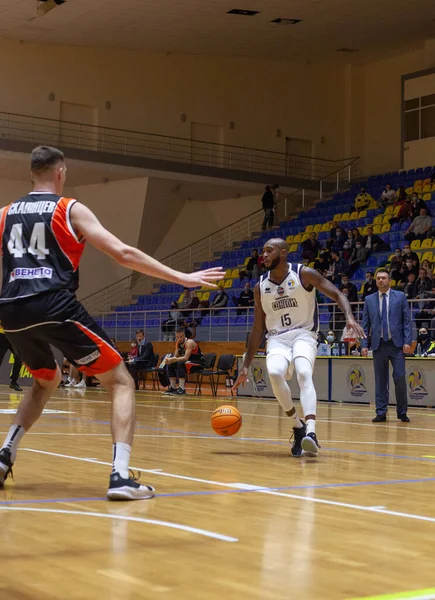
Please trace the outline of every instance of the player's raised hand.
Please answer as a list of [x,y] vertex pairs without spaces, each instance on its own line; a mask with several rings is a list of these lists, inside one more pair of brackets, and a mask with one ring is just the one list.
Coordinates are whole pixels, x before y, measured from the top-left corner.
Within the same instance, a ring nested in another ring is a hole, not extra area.
[[243,367],[239,372],[237,379],[234,384],[231,390],[232,392],[236,391],[241,384],[243,388],[245,386],[244,385],[248,380],[249,371],[248,367]]
[[217,286],[214,282],[224,279],[225,272],[223,271],[222,267],[214,267],[212,268],[183,275],[182,284],[188,287],[196,287],[200,285],[206,285],[211,288],[216,288]]
[[361,339],[365,339],[367,337],[366,336],[362,327],[358,324],[354,318],[349,318],[346,324],[348,328],[352,330],[357,338]]

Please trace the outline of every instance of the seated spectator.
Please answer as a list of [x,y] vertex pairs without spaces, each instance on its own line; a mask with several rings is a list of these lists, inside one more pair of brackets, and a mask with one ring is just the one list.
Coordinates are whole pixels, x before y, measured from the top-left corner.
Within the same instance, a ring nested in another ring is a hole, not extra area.
[[350,245],[350,249],[353,250],[355,247],[356,241],[353,234],[353,230],[352,229],[348,229],[347,232],[347,241],[348,241]]
[[360,240],[358,240],[349,260],[349,264],[351,269],[352,274],[360,267],[365,265],[368,255],[368,251],[363,245]]
[[421,214],[421,212],[420,214],[421,209],[426,209],[427,213],[427,214],[431,215],[424,200],[420,198],[418,194],[414,192],[412,195],[411,202],[411,219],[413,219]]
[[181,328],[176,331],[176,344],[174,356],[167,358],[165,362],[167,366],[169,381],[169,388],[163,395],[175,395],[179,396],[186,395],[185,386],[186,374],[198,372],[202,369],[204,363],[202,353],[197,343],[192,339],[187,339],[185,329]]
[[133,340],[131,343],[131,348],[129,352],[128,353],[128,359],[133,359],[137,357],[138,353],[138,345],[136,340]]
[[191,316],[184,321],[185,326],[186,330],[186,336],[189,340],[190,338],[195,339],[196,337],[196,329],[201,323],[204,316],[204,311],[209,309],[209,300],[203,300],[199,302],[199,306],[193,312]]
[[355,243],[355,246],[358,241],[362,244],[364,239],[360,232],[359,228],[356,227],[352,230]]
[[164,341],[170,341],[171,335],[175,331],[182,319],[182,314],[180,310],[176,301],[173,301],[171,304],[169,314],[169,318],[162,322],[162,331],[165,335],[164,336]]
[[394,255],[390,263],[390,268],[391,278],[396,281],[400,278],[400,270],[403,264],[403,257],[400,248],[395,248]]
[[310,262],[314,261],[318,255],[322,247],[317,238],[317,232],[311,232],[308,239],[301,243],[302,251],[303,249],[302,258],[306,259]]
[[319,271],[322,273],[329,268],[329,252],[325,250],[320,252],[319,258],[315,261],[314,268],[314,269]]
[[368,232],[366,236],[364,236],[363,246],[364,246],[370,255],[373,252],[383,251],[384,250],[389,249],[389,245],[384,242],[379,236],[373,233],[373,228],[368,226]]
[[238,299],[236,299],[236,304],[239,308],[237,311],[237,315],[243,314],[247,308],[254,306],[254,295],[249,282],[245,282],[244,289],[241,293]]
[[398,273],[398,279],[396,279],[399,288],[403,290],[404,286],[409,282],[408,276],[412,273],[414,276],[414,280],[417,278],[418,270],[414,265],[412,259],[407,256],[406,259]]
[[364,301],[366,297],[372,294],[377,292],[378,290],[375,279],[374,278],[374,273],[372,272],[367,272],[366,274],[365,281],[362,288],[362,298]]
[[435,304],[430,301],[435,295],[433,288],[433,282],[427,275],[426,269],[422,266],[419,271],[419,277],[416,282],[416,292],[415,299],[421,300],[421,302],[413,303],[413,307],[418,306],[419,310],[416,315],[417,328],[422,327],[424,321],[429,322],[432,315],[431,309],[435,308]]
[[[211,309],[221,309],[227,306],[227,305],[229,298],[222,284],[219,287],[217,295],[211,303],[210,306]],[[214,314],[218,314],[219,316],[219,311],[214,311]]]
[[401,223],[410,219],[411,217],[411,200],[408,198],[399,198],[395,204],[395,206],[400,206],[398,213],[393,217],[389,221],[390,225],[393,225],[395,223]]
[[391,184],[387,183],[385,188],[381,195],[380,200],[380,206],[384,208],[389,205],[393,205],[395,201],[396,197],[396,193],[394,189],[392,188]]
[[342,292],[343,288],[347,288],[348,292],[348,299],[350,303],[358,302],[358,294],[357,289],[355,285],[349,281],[349,277],[347,274],[343,274],[342,278],[341,279],[341,283],[340,288],[339,288]]
[[354,206],[355,210],[359,212],[363,210],[367,210],[369,208],[370,204],[373,200],[372,196],[367,192],[365,187],[363,186],[361,189],[360,193],[356,196]]
[[331,251],[332,269],[332,275],[328,279],[336,284],[340,284],[342,275],[350,275],[351,270],[347,261],[347,260],[340,256],[340,254],[336,251]]
[[432,282],[434,277],[433,272],[433,265],[428,261],[430,260],[426,259],[423,261],[421,266],[426,269],[426,274],[428,278],[429,278]]
[[250,281],[254,277],[259,277],[259,257],[257,249],[253,249],[251,257],[248,262],[245,269],[240,270],[239,276],[241,282],[246,276]]
[[412,272],[408,274],[408,278],[406,283],[404,285],[402,290],[408,300],[414,299],[416,296],[417,291],[416,276],[413,272]]
[[399,186],[399,188],[396,195],[398,200],[405,199],[409,196],[408,195],[404,186]]
[[413,261],[417,261],[417,271],[419,267],[419,258],[416,252],[412,251],[409,243],[405,243],[404,245],[403,252],[403,262],[405,262],[407,258],[409,258]]
[[[184,287],[183,292],[183,296],[181,302],[179,306],[181,310],[186,311],[190,308],[190,306],[192,299],[192,293],[190,289]],[[183,314],[186,315],[190,313],[186,312]]]
[[328,249],[332,249],[332,243],[335,241],[336,237],[336,232],[338,225],[336,221],[332,221],[331,226],[329,233],[329,237],[327,240],[326,245]]
[[350,257],[352,253],[351,246],[351,242],[348,240],[346,240],[343,246],[343,249],[341,254],[344,259],[348,261],[349,261]]
[[344,244],[346,241],[347,237],[343,229],[339,226],[337,226],[335,234],[335,238],[331,243],[331,249],[340,252],[343,250]]
[[416,299],[426,299],[432,296],[432,280],[428,278],[426,270],[422,265],[419,270],[419,276],[416,282]]
[[139,390],[138,371],[148,368],[153,366],[154,358],[153,346],[151,342],[147,342],[145,338],[144,331],[141,329],[136,332],[137,352],[136,356],[130,359],[127,365],[131,375],[132,375],[135,385],[136,390]]
[[405,234],[405,238],[409,241],[416,239],[422,240],[426,238],[429,231],[432,227],[432,219],[427,213],[427,209],[421,207],[419,216],[415,217]]
[[432,341],[427,328],[425,327],[420,327],[418,332],[417,339],[417,344],[415,350],[414,356],[417,355],[417,351],[419,351],[421,356],[427,357],[428,356],[435,356],[435,342]]

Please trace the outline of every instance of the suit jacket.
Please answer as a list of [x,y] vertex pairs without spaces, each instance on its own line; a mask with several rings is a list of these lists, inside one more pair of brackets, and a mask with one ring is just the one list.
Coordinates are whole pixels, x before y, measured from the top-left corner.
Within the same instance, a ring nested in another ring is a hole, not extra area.
[[154,357],[153,348],[152,343],[145,340],[143,344],[138,345],[138,355],[134,358],[134,363],[139,363],[137,366],[144,367],[146,362],[146,366],[152,366]]
[[[412,345],[412,324],[409,307],[404,293],[394,290],[390,290],[389,307],[388,313],[390,329],[394,346],[401,347],[405,344]],[[377,350],[380,344],[381,336],[381,317],[379,303],[379,295],[376,293],[366,297],[364,306],[362,326],[367,337],[368,338],[362,341],[362,346],[367,348],[369,335],[371,338],[371,345],[373,350]]]

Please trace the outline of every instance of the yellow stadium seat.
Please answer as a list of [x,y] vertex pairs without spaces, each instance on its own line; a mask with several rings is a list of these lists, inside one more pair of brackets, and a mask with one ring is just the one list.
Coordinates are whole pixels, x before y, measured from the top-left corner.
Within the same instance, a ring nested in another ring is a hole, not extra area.
[[383,224],[381,229],[381,233],[385,233],[390,231],[391,227],[391,226],[388,222],[387,224]]
[[431,178],[425,178],[427,179],[423,180],[423,186],[428,185],[428,184],[431,185]]
[[224,288],[232,288],[233,284],[233,280],[231,279],[227,279],[225,282]]
[[297,252],[298,248],[298,244],[292,244],[289,249],[289,252]]
[[308,266],[310,267],[308,268],[314,268],[314,264],[315,265],[314,261],[312,262],[310,262]]
[[406,191],[405,189],[407,195],[412,195],[413,191],[413,187],[408,187],[407,189],[406,187]]
[[395,216],[399,213],[401,206],[395,206],[397,207],[392,207],[394,208],[393,213],[394,217]]
[[362,229],[361,234],[361,235],[365,236],[368,235],[368,230],[370,226],[366,226]]
[[432,249],[435,249],[435,239],[433,239],[432,244]]
[[369,206],[369,210],[375,209],[379,208],[378,207],[376,200],[372,199],[370,202]]
[[430,262],[433,262],[434,258],[433,256],[433,252],[431,251],[427,251],[425,252],[424,252],[422,257],[422,261],[427,260]]
[[244,262],[243,265],[246,267],[251,257],[249,256],[247,257],[246,258]]
[[209,300],[210,296],[210,292],[208,291],[204,291],[206,292],[203,292],[201,300],[204,301],[205,301]]
[[379,235],[381,232],[381,226],[379,225],[374,225],[373,228],[373,233],[377,235]]
[[382,218],[382,225],[389,223],[389,221],[391,217],[391,215],[383,215]]
[[178,299],[177,304],[178,302],[179,306],[182,301],[184,297],[184,293],[182,293]]
[[313,231],[317,233],[321,232],[322,230],[322,224],[317,224],[313,226],[315,227],[314,228]]
[[392,215],[393,213],[393,206],[387,206],[384,214],[387,215]]
[[309,234],[308,233],[304,233],[303,235],[302,233],[301,242],[302,242],[309,238]]
[[374,218],[373,223],[375,225],[382,224],[384,217],[382,215],[378,215]]
[[227,269],[225,272],[224,278],[226,279],[231,277],[232,269]]
[[359,218],[359,215],[358,211],[355,211],[350,214],[349,220],[355,220]]
[[426,201],[430,201],[432,196],[431,197],[431,193],[425,193],[423,196],[423,200]]
[[307,225],[305,231],[307,233],[309,233],[313,231],[314,226],[312,225]]
[[425,239],[424,239],[421,244],[421,249],[427,249],[432,248],[432,244],[433,244],[432,240],[429,238]]
[[341,221],[342,214],[341,216],[341,214],[337,214],[335,215],[334,216],[333,221]]
[[[286,241],[289,245],[290,244],[293,242],[294,235],[289,235],[290,236],[287,236]],[[250,258],[246,259],[249,260],[249,259]]]
[[230,277],[234,279],[239,277],[239,270],[238,268],[234,268],[231,273]]
[[328,223],[324,223],[321,229],[322,232],[329,232],[329,231],[331,228],[331,222],[326,222]]
[[391,283],[390,284],[392,288],[395,288],[397,284],[396,281],[397,280],[391,280]]
[[300,243],[302,240],[302,235],[300,234],[298,234],[294,236],[293,242],[296,243]]
[[417,257],[418,255],[418,260],[421,261],[422,261],[423,252],[419,251],[416,251]]
[[366,218],[367,216],[367,210],[363,210],[358,213],[358,218]]
[[429,182],[428,184],[422,186],[422,192],[423,194],[431,192],[432,186]]
[[350,213],[348,212],[341,214],[341,219],[342,221],[346,221],[350,219]]
[[432,192],[434,192],[435,190],[435,181],[432,186]]
[[421,241],[419,240],[413,240],[410,246],[411,250],[415,251],[420,249],[421,245]]

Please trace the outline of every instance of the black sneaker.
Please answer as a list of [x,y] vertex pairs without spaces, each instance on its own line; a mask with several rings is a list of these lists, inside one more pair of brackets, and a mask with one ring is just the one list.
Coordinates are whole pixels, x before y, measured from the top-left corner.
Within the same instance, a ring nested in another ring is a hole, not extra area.
[[180,396],[186,395],[186,391],[180,387],[176,390],[175,395]]
[[177,389],[175,388],[169,387],[164,393],[163,391],[163,395],[176,395],[177,393]]
[[11,451],[7,448],[2,448],[0,451],[0,489],[4,489],[4,484],[9,474],[13,477],[12,469],[13,465],[11,458]]
[[291,452],[293,457],[302,457],[302,441],[306,434],[306,425],[302,420],[303,426],[300,428],[293,427],[293,435],[289,442],[293,441]]
[[319,452],[320,446],[317,440],[316,433],[309,433],[302,439],[302,450],[304,456],[313,457],[317,457]]
[[132,476],[128,478],[122,478],[119,473],[116,472],[111,474],[110,479],[109,488],[107,494],[107,498],[110,500],[137,500],[154,498],[155,490],[152,486],[144,485],[137,483],[139,476]]
[[14,390],[18,392],[22,392],[22,389],[17,382],[13,381],[12,380],[9,387]]

